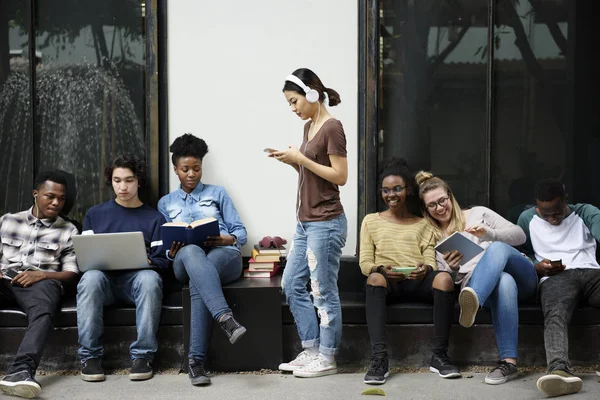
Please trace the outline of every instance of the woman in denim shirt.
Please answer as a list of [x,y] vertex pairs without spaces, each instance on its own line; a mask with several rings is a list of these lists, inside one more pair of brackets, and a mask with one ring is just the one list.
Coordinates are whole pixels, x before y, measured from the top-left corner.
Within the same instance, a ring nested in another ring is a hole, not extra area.
[[214,317],[233,345],[247,330],[234,319],[224,297],[221,285],[238,279],[242,271],[242,260],[240,248],[247,240],[246,230],[229,196],[223,187],[201,183],[202,171],[202,161],[208,150],[205,141],[190,134],[185,134],[174,141],[170,148],[174,170],[181,183],[179,189],[161,198],[158,204],[158,209],[168,221],[189,222],[204,218],[213,217],[219,221],[220,236],[209,238],[203,248],[193,244],[184,246],[180,243],[163,244],[170,247],[166,256],[173,261],[174,273],[178,280],[189,283],[191,302],[190,342],[189,357],[189,376],[193,385],[210,385],[210,379],[203,368],[209,344],[212,321]]

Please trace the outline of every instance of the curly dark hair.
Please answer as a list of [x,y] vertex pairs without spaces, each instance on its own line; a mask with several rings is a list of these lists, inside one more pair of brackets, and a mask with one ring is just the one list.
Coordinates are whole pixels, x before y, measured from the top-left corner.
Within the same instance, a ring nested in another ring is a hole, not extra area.
[[45,184],[46,181],[49,181],[63,185],[67,188],[67,182],[65,177],[60,171],[56,170],[41,170],[36,176],[34,180],[33,189],[39,190],[41,186]]
[[197,137],[190,133],[187,133],[177,138],[176,138],[169,148],[171,153],[173,153],[171,158],[173,165],[177,165],[178,159],[184,157],[194,157],[202,160],[204,156],[208,153],[208,147],[206,143],[203,139]]
[[138,180],[138,184],[142,189],[145,185],[147,180],[146,173],[146,164],[140,159],[132,153],[125,153],[115,158],[105,169],[104,174],[106,186],[112,187],[112,176],[115,168],[126,168],[131,170]]

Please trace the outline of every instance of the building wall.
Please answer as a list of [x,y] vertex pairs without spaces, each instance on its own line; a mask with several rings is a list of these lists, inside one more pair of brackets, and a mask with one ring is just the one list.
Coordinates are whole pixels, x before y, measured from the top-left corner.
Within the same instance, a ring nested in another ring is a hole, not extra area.
[[[188,131],[206,140],[210,150],[203,163],[203,182],[225,186],[248,230],[249,244],[244,247],[244,255],[248,255],[252,245],[266,235],[292,238],[295,227],[295,208],[297,173],[290,167],[267,157],[263,151],[264,147],[283,148],[301,143],[303,124],[290,110],[281,91],[286,76],[297,68],[308,67],[318,74],[326,86],[338,90],[343,102],[329,111],[344,124],[348,145],[349,180],[341,190],[341,195],[348,219],[348,240],[343,252],[346,256],[355,254],[357,231],[357,132],[357,93],[358,7],[356,1],[340,0],[307,0],[292,2],[277,0],[259,0],[251,2],[218,2],[177,0],[168,3],[169,141]],[[170,189],[175,190],[179,183],[175,174],[170,172]]]

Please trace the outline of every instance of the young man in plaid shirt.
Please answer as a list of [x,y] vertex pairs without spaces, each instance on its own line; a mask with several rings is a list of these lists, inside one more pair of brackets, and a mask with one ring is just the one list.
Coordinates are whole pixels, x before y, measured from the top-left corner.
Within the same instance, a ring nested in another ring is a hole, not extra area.
[[0,304],[16,304],[28,315],[28,327],[14,360],[7,369],[7,374],[0,382],[0,389],[6,394],[32,398],[39,394],[41,387],[34,377],[49,334],[53,327],[53,320],[59,309],[61,295],[63,291],[63,284],[75,282],[79,274],[71,237],[79,233],[74,225],[59,216],[65,202],[67,191],[67,183],[63,175],[56,171],[41,171],[35,179],[33,194],[34,205],[28,210],[0,217]]

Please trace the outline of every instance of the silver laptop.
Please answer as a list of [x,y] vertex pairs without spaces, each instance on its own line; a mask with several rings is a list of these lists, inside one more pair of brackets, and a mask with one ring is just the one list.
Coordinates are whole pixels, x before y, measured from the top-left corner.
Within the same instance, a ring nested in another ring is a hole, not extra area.
[[117,270],[131,270],[149,268],[148,258],[142,232],[127,232],[123,233],[112,233],[81,235],[77,235],[72,237],[78,265],[81,272],[85,272],[89,270],[102,270],[106,271]]

